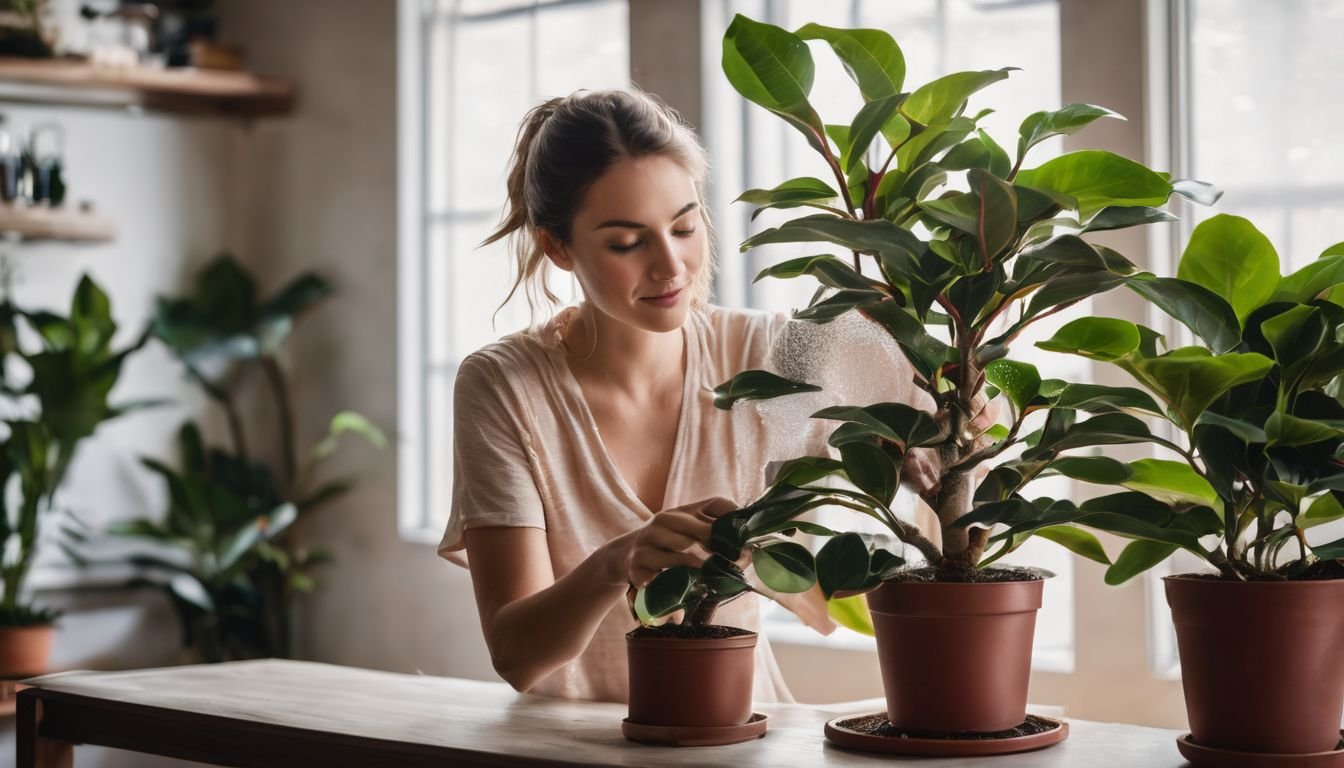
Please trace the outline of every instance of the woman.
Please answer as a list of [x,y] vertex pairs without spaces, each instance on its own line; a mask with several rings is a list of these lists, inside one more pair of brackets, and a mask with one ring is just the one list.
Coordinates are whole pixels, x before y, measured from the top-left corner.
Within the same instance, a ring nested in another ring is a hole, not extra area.
[[[635,626],[624,599],[629,585],[643,586],[664,567],[703,562],[711,521],[760,493],[768,454],[766,424],[714,409],[712,388],[744,369],[764,367],[785,317],[706,305],[713,268],[709,221],[703,195],[708,160],[702,145],[674,111],[646,93],[619,91],[581,92],[546,102],[529,113],[521,129],[508,179],[509,204],[504,222],[485,243],[513,235],[519,288],[554,299],[544,279],[547,262],[574,275],[585,300],[530,331],[514,334],[465,358],[455,383],[454,499],[440,554],[460,562],[465,547],[486,641],[497,672],[516,689],[563,697],[615,701],[627,700],[624,634]],[[764,637],[758,643],[756,699],[791,701]],[[717,622],[757,630],[759,606],[753,594],[721,608]],[[829,619],[814,600],[809,621],[828,632]]]

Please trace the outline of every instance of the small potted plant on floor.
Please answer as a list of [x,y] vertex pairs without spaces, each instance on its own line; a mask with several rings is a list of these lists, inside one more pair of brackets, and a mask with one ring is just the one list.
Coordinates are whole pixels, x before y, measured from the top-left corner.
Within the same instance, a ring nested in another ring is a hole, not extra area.
[[1179,460],[1148,459],[1125,464],[1099,455],[1056,464],[1052,470],[1094,483],[1120,485],[1136,490],[1098,498],[1077,506],[1058,501],[1036,519],[993,516],[1011,525],[1003,538],[1029,537],[1040,525],[1079,524],[1133,538],[1107,572],[1107,582],[1120,584],[1183,549],[1208,563],[1215,572],[1169,576],[1164,582],[1176,629],[1191,735],[1178,743],[1189,760],[1201,764],[1338,764],[1344,678],[1344,537],[1316,535],[1314,529],[1344,518],[1344,305],[1344,242],[1296,272],[1281,276],[1279,259],[1269,240],[1245,219],[1221,214],[1197,226],[1181,259],[1177,278],[1142,277],[1131,286],[1191,329],[1198,344],[1168,349],[1157,332],[1120,319],[1086,318],[1072,322],[1040,346],[1118,365],[1145,386],[1162,406],[1143,408],[1168,419],[1181,440],[1172,446]]
[[[108,298],[87,275],[78,283],[68,316],[45,311],[26,311],[14,305],[8,286],[0,311],[0,382],[6,401],[6,417],[0,429],[0,485],[6,490],[0,501],[0,543],[4,543],[0,574],[4,594],[0,609],[0,678],[15,679],[46,671],[58,612],[34,604],[26,593],[25,584],[36,552],[43,521],[54,509],[54,500],[80,443],[95,432],[100,424],[138,406],[111,406],[108,394],[118,380],[124,360],[144,343],[144,336],[122,350],[114,350],[111,343],[117,327],[111,316]],[[40,342],[36,351],[25,351],[23,342],[32,335]],[[13,359],[23,364],[11,366]]]
[[[750,507],[723,517],[715,525],[716,546],[736,544],[734,529],[765,514],[792,521],[815,503],[839,504],[876,519],[923,557],[922,568],[894,568],[891,554],[856,536],[835,537],[817,554],[817,575],[828,598],[877,589],[870,596],[892,732],[913,735],[977,733],[981,737],[950,749],[979,753],[1027,748],[1063,738],[1064,728],[1053,723],[1037,741],[982,737],[1023,727],[1033,625],[1041,599],[1041,575],[1028,569],[985,568],[1012,548],[1012,541],[987,556],[988,526],[970,525],[977,471],[1018,445],[1051,460],[1068,450],[1156,440],[1141,420],[1115,407],[1134,391],[1043,379],[1034,366],[1009,358],[1015,340],[1034,324],[1092,296],[1125,284],[1139,271],[1122,254],[1084,240],[1085,233],[1172,220],[1161,208],[1173,191],[1207,201],[1206,185],[1179,183],[1130,159],[1097,150],[1071,152],[1034,167],[1024,166],[1029,150],[1049,137],[1072,133],[1113,112],[1081,103],[1025,118],[1012,155],[976,123],[986,113],[966,114],[970,96],[1009,75],[1008,69],[954,73],[907,91],[902,51],[885,31],[806,26],[794,33],[737,16],[724,38],[723,67],[741,95],[786,120],[823,159],[833,179],[798,178],[741,197],[763,207],[820,209],[751,236],[742,250],[770,243],[831,243],[849,252],[847,257],[824,254],[793,259],[766,269],[761,277],[815,277],[823,287],[795,319],[820,324],[854,311],[887,332],[905,355],[909,379],[934,404],[930,413],[903,403],[829,407],[814,416],[839,423],[828,439],[836,456],[798,459],[793,473]],[[807,99],[814,73],[808,40],[830,44],[865,101],[849,124],[825,124]],[[907,457],[915,450],[933,451],[942,470],[926,500],[937,514],[942,535],[927,534],[890,511]],[[719,387],[720,404],[794,394],[801,383],[752,370]],[[1107,561],[1095,536],[1064,522],[1037,531],[1084,556]],[[1009,425],[978,436],[968,429],[985,397],[1002,392],[1009,406]],[[859,740],[865,749],[911,748],[923,739]],[[819,479],[841,476],[854,490]]]

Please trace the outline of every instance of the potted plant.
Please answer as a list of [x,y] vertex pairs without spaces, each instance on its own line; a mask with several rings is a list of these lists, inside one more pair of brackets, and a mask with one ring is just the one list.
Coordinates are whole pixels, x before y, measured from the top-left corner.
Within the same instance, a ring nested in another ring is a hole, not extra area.
[[[3,545],[0,573],[4,596],[0,608],[0,678],[16,679],[45,671],[59,612],[36,605],[25,592],[25,582],[32,564],[44,518],[54,510],[55,498],[80,443],[95,432],[99,425],[145,403],[111,406],[108,400],[125,358],[145,343],[145,335],[124,349],[114,350],[111,343],[117,327],[111,316],[109,299],[87,275],[78,283],[68,316],[45,311],[26,311],[14,305],[8,285],[0,309],[0,384],[7,402],[0,448],[0,482],[6,490],[0,519],[0,541]],[[34,351],[25,350],[25,340],[34,335],[41,345]],[[10,367],[12,360],[22,361],[22,365]]]
[[[1207,185],[1178,181],[1116,154],[1094,150],[1071,152],[1032,168],[1024,164],[1032,146],[1115,113],[1084,103],[1032,114],[1023,121],[1013,155],[976,124],[985,113],[965,114],[970,96],[1009,75],[1008,69],[954,73],[907,91],[902,52],[889,35],[879,30],[804,26],[795,33],[737,16],[725,34],[722,66],[737,91],[797,129],[828,166],[834,179],[798,178],[740,197],[763,208],[820,209],[754,235],[742,244],[743,250],[770,243],[830,243],[850,251],[850,259],[827,254],[793,259],[763,270],[761,277],[814,277],[823,287],[795,319],[820,324],[854,311],[886,331],[905,355],[911,380],[934,403],[932,413],[901,403],[830,407],[813,415],[839,423],[828,440],[838,456],[799,458],[753,505],[720,518],[714,526],[714,552],[727,555],[764,518],[792,521],[815,505],[836,504],[874,518],[924,558],[920,568],[896,568],[893,554],[856,535],[832,536],[816,555],[816,577],[828,598],[869,591],[891,727],[905,735],[992,734],[1023,727],[1032,633],[1043,584],[1037,571],[985,568],[1012,547],[986,555],[988,528],[966,524],[973,507],[976,471],[1016,446],[1051,458],[1069,450],[1155,439],[1140,419],[1116,411],[1113,402],[1134,395],[1123,389],[1042,379],[1035,366],[1008,358],[1015,340],[1032,325],[1092,296],[1124,284],[1139,272],[1122,254],[1082,239],[1086,233],[1171,220],[1161,207],[1173,192],[1206,202],[1214,196]],[[810,40],[828,43],[862,93],[864,104],[848,125],[825,124],[807,99],[813,77]],[[924,495],[940,521],[940,536],[927,534],[891,513],[906,458],[919,449],[933,452],[941,468],[936,489]],[[747,371],[719,387],[719,406],[795,393],[808,385],[763,371]],[[1065,522],[1036,531],[1087,557],[1109,562],[1094,536]],[[1010,424],[976,436],[968,428],[984,398],[1000,393],[1008,400]],[[1001,743],[981,738],[953,749],[1004,751],[1042,744],[1005,736]],[[864,749],[924,743],[923,738],[863,741]],[[817,482],[824,477],[842,477],[850,486]],[[1050,738],[1063,738],[1063,728],[1053,723]],[[1097,417],[1077,422],[1077,413],[1096,413]]]
[[[766,717],[752,712],[756,632],[712,623],[719,607],[752,591],[764,595],[802,593],[817,584],[814,555],[804,546],[788,539],[799,532],[828,536],[840,535],[820,525],[781,516],[761,515],[739,520],[732,541],[722,540],[701,567],[678,566],[662,571],[643,588],[631,591],[631,611],[642,626],[627,634],[630,690],[626,736],[638,741],[686,746],[732,743],[758,737],[766,732]],[[743,569],[749,562],[764,589],[752,584]],[[796,477],[797,466],[781,471],[781,477]]]
[[[304,454],[298,453],[289,387],[280,355],[297,318],[332,291],[318,275],[302,274],[266,301],[258,300],[255,279],[227,253],[202,269],[192,297],[158,300],[152,333],[170,349],[223,412],[230,439],[229,445],[207,445],[197,424],[189,422],[179,430],[179,467],[145,457],[143,464],[162,478],[168,490],[168,509],[161,519],[141,518],[114,524],[106,532],[136,546],[121,557],[141,571],[132,585],[150,585],[163,590],[175,608],[183,627],[183,642],[200,660],[209,662],[262,657],[289,657],[292,653],[290,618],[294,598],[315,588],[313,569],[331,559],[324,550],[307,548],[293,538],[291,524],[352,489],[354,483],[347,478],[321,479],[318,471],[346,434],[357,435],[380,449],[386,441],[381,431],[356,412],[340,411],[330,420],[327,434]],[[257,457],[237,405],[240,373],[259,368],[279,416],[274,451],[279,467]]]
[[1344,404],[1340,399],[1344,373],[1344,243],[1298,271],[1281,276],[1278,256],[1267,238],[1245,219],[1221,214],[1198,225],[1183,253],[1176,279],[1139,275],[1130,286],[1188,327],[1198,343],[1164,350],[1164,336],[1128,321],[1104,318],[1077,319],[1040,346],[1114,364],[1130,374],[1156,397],[1132,403],[1172,424],[1180,442],[1167,443],[1179,460],[1149,459],[1125,464],[1101,455],[1054,463],[1048,470],[1091,482],[1135,489],[1082,503],[1052,502],[1028,520],[1023,501],[982,507],[985,522],[1007,522],[1004,540],[1030,536],[1042,525],[1084,525],[1133,539],[1107,571],[1107,582],[1120,584],[1183,549],[1208,563],[1216,572],[1165,577],[1165,588],[1176,628],[1191,735],[1178,743],[1191,762],[1220,765],[1260,757],[1300,761],[1315,753],[1329,753],[1328,763],[1338,762],[1344,690],[1344,655],[1337,642],[1344,630],[1344,539],[1308,535],[1311,529],[1344,518]]

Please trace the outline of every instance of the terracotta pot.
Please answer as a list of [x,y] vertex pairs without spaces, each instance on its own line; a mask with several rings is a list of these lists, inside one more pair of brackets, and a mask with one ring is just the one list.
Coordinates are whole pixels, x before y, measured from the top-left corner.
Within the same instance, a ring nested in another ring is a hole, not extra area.
[[54,624],[32,626],[0,628],[0,678],[11,679],[18,679],[46,673],[55,631]]
[[888,583],[868,595],[875,631],[889,719],[895,727],[911,730],[946,732],[992,732],[1013,728],[1026,721],[1026,706],[1036,614],[1042,603],[1043,580],[972,584],[944,583]]
[[1265,582],[1236,582],[1185,576],[1164,577],[1165,589],[1176,629],[1184,692],[1193,743],[1203,747],[1266,754],[1289,755],[1333,751],[1340,738],[1341,711],[1344,706],[1344,648],[1338,641],[1344,634],[1344,580]]
[[629,665],[629,720],[642,725],[719,727],[743,724],[751,720],[754,677],[754,652],[757,634],[712,639],[651,638],[626,636]]

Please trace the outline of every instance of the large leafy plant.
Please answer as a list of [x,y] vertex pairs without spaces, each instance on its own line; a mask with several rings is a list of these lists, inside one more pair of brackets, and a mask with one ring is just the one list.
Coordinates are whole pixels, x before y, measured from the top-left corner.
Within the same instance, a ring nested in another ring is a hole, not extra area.
[[[33,562],[43,518],[53,511],[53,501],[81,442],[92,435],[100,424],[146,403],[111,406],[108,395],[118,379],[125,359],[145,342],[145,336],[119,351],[111,346],[117,327],[106,294],[86,275],[76,288],[68,315],[21,309],[14,304],[8,289],[0,309],[0,387],[5,397],[4,437],[0,441],[0,486],[7,491],[0,495],[0,539],[3,543],[0,573],[4,594],[0,609],[0,626],[21,626],[51,623],[57,616],[56,612],[36,606],[24,598],[24,584]],[[30,337],[38,339],[35,351],[24,350]]]
[[[321,277],[305,273],[267,300],[259,300],[256,280],[227,253],[212,261],[199,275],[193,296],[158,299],[153,327],[154,335],[167,345],[225,415],[229,445],[207,445],[197,424],[187,422],[179,432],[179,466],[175,468],[148,457],[142,462],[163,479],[168,491],[168,509],[161,519],[137,519],[114,525],[109,532],[136,545],[126,558],[143,572],[137,581],[163,588],[180,616],[186,644],[209,661],[291,654],[290,614],[294,597],[315,588],[313,569],[330,559],[326,551],[306,548],[293,538],[291,524],[354,487],[350,478],[320,479],[320,465],[335,452],[343,435],[358,435],[380,449],[386,443],[383,434],[359,414],[342,410],[330,420],[328,432],[304,454],[298,453],[290,389],[281,354],[297,319],[331,294],[331,288]],[[277,415],[271,463],[257,456],[238,405],[243,377],[251,370],[261,371]]]
[[[989,528],[969,524],[977,469],[1018,445],[1034,458],[1052,461],[1072,450],[1157,439],[1140,419],[1122,411],[1133,390],[1042,379],[1036,367],[1009,357],[1014,342],[1033,325],[1099,293],[1147,279],[1124,255],[1084,239],[1085,234],[1172,220],[1161,208],[1173,192],[1207,203],[1216,196],[1206,184],[1179,182],[1126,158],[1101,150],[1072,151],[1033,167],[1026,164],[1031,149],[1053,136],[1072,134],[1097,119],[1119,117],[1105,108],[1080,103],[1031,114],[1023,121],[1012,153],[977,124],[986,112],[967,114],[968,101],[976,92],[1008,77],[1009,69],[954,73],[907,90],[902,51],[885,31],[805,25],[794,33],[737,16],[725,34],[722,67],[740,94],[785,120],[816,150],[831,178],[796,178],[740,196],[762,208],[815,210],[747,238],[742,250],[773,243],[830,243],[849,253],[807,255],[766,268],[759,277],[814,277],[822,287],[794,319],[821,324],[855,311],[887,332],[908,359],[914,384],[934,402],[933,413],[902,403],[828,407],[813,416],[839,423],[828,439],[839,457],[804,457],[791,462],[759,500],[715,524],[713,550],[727,557],[763,531],[787,529],[804,512],[823,505],[841,505],[876,519],[920,553],[941,580],[975,580],[976,569],[1011,549],[1011,541],[986,558]],[[893,573],[893,557],[854,534],[831,537],[811,565],[827,596],[870,589]],[[825,124],[808,99],[815,69],[808,41],[823,42],[838,56],[863,98],[863,105],[847,124]],[[937,488],[924,496],[940,520],[941,544],[891,512],[906,458],[915,450],[932,451],[942,468]],[[747,371],[719,387],[717,403],[727,409],[740,400],[773,398],[810,388],[765,371]],[[1106,559],[1094,536],[1066,522],[1035,529],[1083,555]],[[984,398],[1002,392],[1010,409],[1008,425],[978,436],[969,427]],[[1047,414],[1042,428],[1032,430],[1027,419],[1039,411]],[[1008,484],[1000,498],[1012,496],[1021,485]]]
[[[1093,483],[1124,486],[1130,490],[1075,505],[1066,501],[1018,500],[981,506],[974,515],[979,522],[1008,524],[1002,537],[1018,540],[1052,524],[1081,524],[1133,539],[1106,573],[1108,582],[1121,583],[1183,549],[1215,567],[1224,578],[1247,580],[1340,575],[1344,538],[1312,545],[1306,531],[1344,516],[1344,405],[1340,400],[1344,350],[1344,242],[1326,250],[1319,259],[1290,274],[1281,275],[1279,258],[1269,240],[1244,218],[1220,214],[1197,226],[1181,258],[1176,279],[1145,276],[1132,286],[1190,329],[1197,343],[1167,350],[1159,333],[1124,320],[1088,317],[1071,322],[1040,346],[1114,364],[1131,375],[1153,396],[1135,392],[1129,405],[1169,421],[1176,440],[1164,442],[1180,459],[1147,459],[1126,464],[1101,455],[1054,462],[1047,470]],[[1029,462],[1020,462],[1010,471],[1030,473]]]

